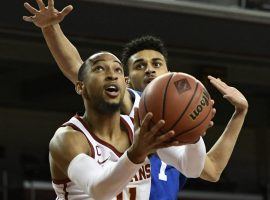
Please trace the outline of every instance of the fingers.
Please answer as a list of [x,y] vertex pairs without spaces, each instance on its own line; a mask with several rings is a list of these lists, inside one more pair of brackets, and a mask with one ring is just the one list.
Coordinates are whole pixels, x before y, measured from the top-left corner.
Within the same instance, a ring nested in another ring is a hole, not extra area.
[[23,20],[27,22],[33,22],[34,21],[34,17],[36,16],[29,16],[31,17],[27,16],[23,16]]
[[59,13],[64,17],[70,13],[73,9],[73,6],[71,5],[67,6]]
[[215,78],[211,76],[208,76],[208,80],[209,79],[211,84],[218,90],[223,94],[225,94],[225,90],[227,88],[223,85],[225,84],[221,84],[222,81]]
[[53,9],[54,7],[54,0],[48,0],[48,9]]
[[42,0],[36,0],[37,3],[40,10],[41,10],[45,9],[45,5]]
[[134,111],[134,126],[135,130],[139,128],[140,124],[139,113],[138,112],[138,108],[135,108]]
[[143,120],[141,124],[141,132],[144,133],[148,132],[151,119],[152,119],[153,115],[150,111],[149,113],[147,113]]
[[158,137],[157,140],[155,147],[156,148],[164,148],[174,146],[178,146],[182,144],[178,141],[174,139],[175,133],[173,130],[170,131]]
[[[210,128],[214,126],[214,122],[212,121],[211,120],[208,126],[208,128]],[[204,136],[204,135],[203,134],[203,136]]]
[[208,78],[210,81],[211,83],[211,81],[215,82],[220,85],[220,86],[226,88],[224,87],[228,87],[228,85],[219,78],[215,78],[215,77],[209,75]]
[[212,119],[213,119],[216,113],[216,109],[214,107],[212,110]]
[[171,131],[166,132],[168,133],[163,134],[157,138],[157,140],[159,144],[167,142],[172,139],[173,136],[174,138],[175,133],[172,129]]
[[28,3],[24,3],[24,7],[32,14],[34,15],[38,13],[39,11],[33,7]]
[[158,132],[159,132],[160,129],[164,126],[165,122],[164,120],[160,120],[150,129],[152,130],[150,130],[153,135],[154,135]]

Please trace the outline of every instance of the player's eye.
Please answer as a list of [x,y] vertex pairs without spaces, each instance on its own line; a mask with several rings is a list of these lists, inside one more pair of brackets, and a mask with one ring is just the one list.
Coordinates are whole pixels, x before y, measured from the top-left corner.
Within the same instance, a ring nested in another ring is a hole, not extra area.
[[104,71],[104,67],[100,66],[96,66],[94,69],[94,71],[98,72],[103,71]]
[[121,67],[117,67],[115,71],[120,74],[124,73],[123,72],[123,69]]
[[160,62],[155,62],[153,63],[154,67],[158,68],[162,66],[162,63]]
[[140,70],[145,68],[145,65],[142,63],[138,64],[135,66],[136,71],[137,70]]

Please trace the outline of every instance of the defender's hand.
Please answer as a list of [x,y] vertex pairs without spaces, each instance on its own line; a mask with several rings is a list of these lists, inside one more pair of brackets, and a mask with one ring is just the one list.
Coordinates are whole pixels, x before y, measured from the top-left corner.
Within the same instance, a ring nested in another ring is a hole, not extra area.
[[59,12],[54,6],[54,0],[48,0],[48,6],[46,7],[43,1],[44,0],[36,0],[37,4],[38,4],[39,10],[38,10],[33,7],[28,3],[24,3],[24,7],[34,16],[23,16],[23,20],[34,23],[37,27],[43,28],[60,23],[73,9],[72,5],[66,6],[63,10]]
[[227,99],[235,108],[236,112],[247,112],[248,108],[248,102],[244,95],[238,90],[236,88],[229,86],[224,82],[221,79],[210,76],[208,76],[208,78],[213,86],[223,95],[223,98]]

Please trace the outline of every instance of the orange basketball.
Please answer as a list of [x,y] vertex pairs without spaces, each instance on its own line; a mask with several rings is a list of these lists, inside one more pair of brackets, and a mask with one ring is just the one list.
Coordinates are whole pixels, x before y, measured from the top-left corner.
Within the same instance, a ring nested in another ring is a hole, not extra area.
[[143,119],[147,112],[153,112],[152,124],[156,123],[161,119],[165,119],[165,125],[162,129],[163,134],[164,133],[170,130],[175,130],[175,139],[184,144],[193,143],[197,141],[201,135],[203,135],[210,123],[212,116],[212,105],[210,96],[203,84],[198,80],[192,76],[184,73],[168,73],[159,77],[158,77],[147,86],[142,94],[139,106],[139,113],[140,119]]

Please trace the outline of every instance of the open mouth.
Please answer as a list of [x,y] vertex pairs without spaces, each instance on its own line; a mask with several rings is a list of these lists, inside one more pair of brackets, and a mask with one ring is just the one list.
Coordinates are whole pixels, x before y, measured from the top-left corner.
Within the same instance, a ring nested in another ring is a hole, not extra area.
[[105,86],[105,93],[110,97],[114,98],[118,96],[119,94],[119,89],[118,85],[114,84],[109,84]]

